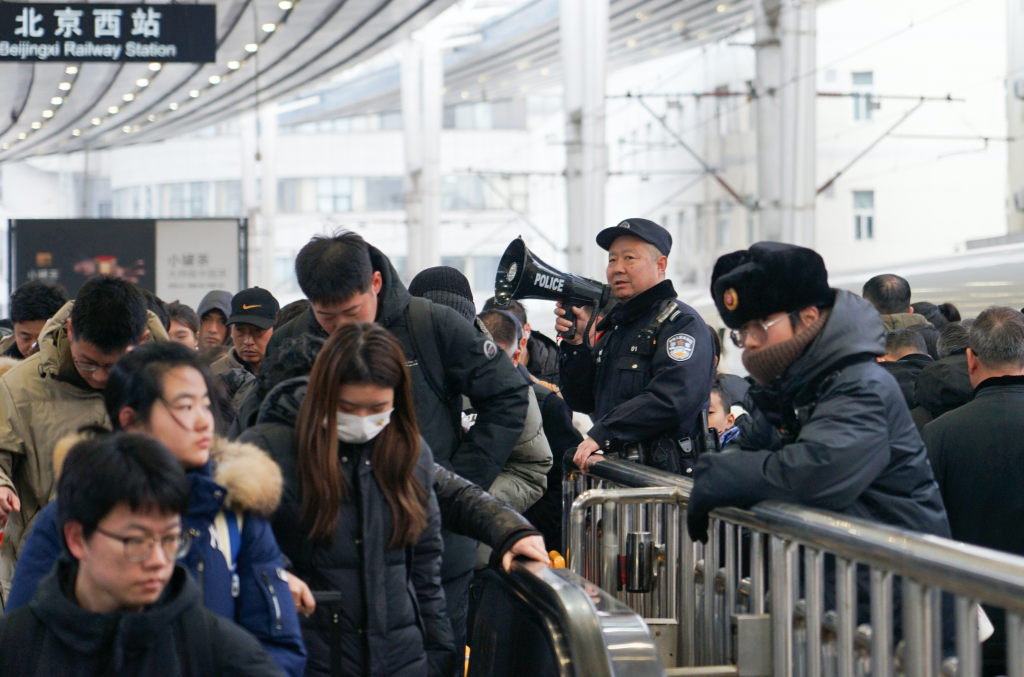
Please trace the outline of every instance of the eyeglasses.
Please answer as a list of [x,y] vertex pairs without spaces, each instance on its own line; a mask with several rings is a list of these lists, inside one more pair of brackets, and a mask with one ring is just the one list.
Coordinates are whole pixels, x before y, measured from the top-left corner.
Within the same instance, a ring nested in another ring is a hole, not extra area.
[[132,563],[141,563],[149,559],[158,540],[165,555],[169,561],[175,561],[183,558],[188,553],[191,543],[191,536],[187,533],[165,536],[158,538],[154,536],[140,537],[124,537],[96,528],[97,532],[112,539],[122,541],[124,548],[124,553],[126,560]]
[[768,338],[768,329],[783,320],[799,314],[795,312],[785,315],[767,323],[757,320],[749,322],[742,328],[738,330],[731,330],[730,337],[733,343],[739,348],[745,348],[746,341],[749,336],[753,336],[758,342],[763,344]]
[[89,364],[74,360],[73,361],[74,365],[83,372],[92,373],[102,369],[109,373],[114,367],[114,365],[101,365]]

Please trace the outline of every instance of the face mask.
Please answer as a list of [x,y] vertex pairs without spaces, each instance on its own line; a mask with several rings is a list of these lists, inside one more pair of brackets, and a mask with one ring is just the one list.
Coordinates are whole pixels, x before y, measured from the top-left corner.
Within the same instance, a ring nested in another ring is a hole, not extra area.
[[340,441],[352,444],[359,444],[367,442],[373,439],[389,424],[391,415],[394,409],[390,409],[385,412],[364,417],[337,411],[337,433]]

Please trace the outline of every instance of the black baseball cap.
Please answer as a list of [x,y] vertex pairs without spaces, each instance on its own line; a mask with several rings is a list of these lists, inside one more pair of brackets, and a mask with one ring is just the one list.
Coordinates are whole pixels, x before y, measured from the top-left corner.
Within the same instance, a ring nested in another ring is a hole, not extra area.
[[234,295],[231,301],[231,314],[227,321],[227,325],[238,324],[251,324],[262,329],[268,329],[273,326],[280,308],[278,302],[270,292],[258,287],[243,290]]
[[609,250],[614,240],[623,235],[631,235],[639,238],[655,246],[663,255],[668,256],[672,246],[672,237],[666,229],[652,221],[640,218],[629,218],[612,227],[607,228],[598,233],[596,240],[597,244],[604,250]]

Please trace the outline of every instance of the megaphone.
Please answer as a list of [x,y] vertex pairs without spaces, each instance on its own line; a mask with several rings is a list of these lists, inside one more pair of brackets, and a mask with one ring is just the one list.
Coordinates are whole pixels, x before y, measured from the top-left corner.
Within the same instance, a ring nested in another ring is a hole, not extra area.
[[[594,306],[595,310],[604,306],[610,297],[610,287],[594,280],[562,272],[540,260],[527,247],[524,240],[520,237],[510,243],[503,255],[498,266],[495,283],[495,300],[500,305],[506,306],[514,299],[540,299],[561,301],[568,314],[571,306]],[[564,339],[574,339],[576,327],[574,322],[569,331],[559,334]]]

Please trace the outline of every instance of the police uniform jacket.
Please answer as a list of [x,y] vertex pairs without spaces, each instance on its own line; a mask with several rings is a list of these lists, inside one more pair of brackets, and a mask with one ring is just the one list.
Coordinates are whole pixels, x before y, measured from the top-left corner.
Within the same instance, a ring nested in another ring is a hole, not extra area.
[[[620,451],[624,444],[670,438],[698,437],[698,413],[708,408],[711,385],[714,377],[714,353],[709,328],[694,310],[677,299],[671,280],[665,280],[615,308],[597,325],[599,337],[593,348],[563,344],[560,359],[560,378],[563,397],[573,410],[590,414],[595,422],[588,435],[606,451]],[[648,332],[664,311],[664,320],[653,334]]]

